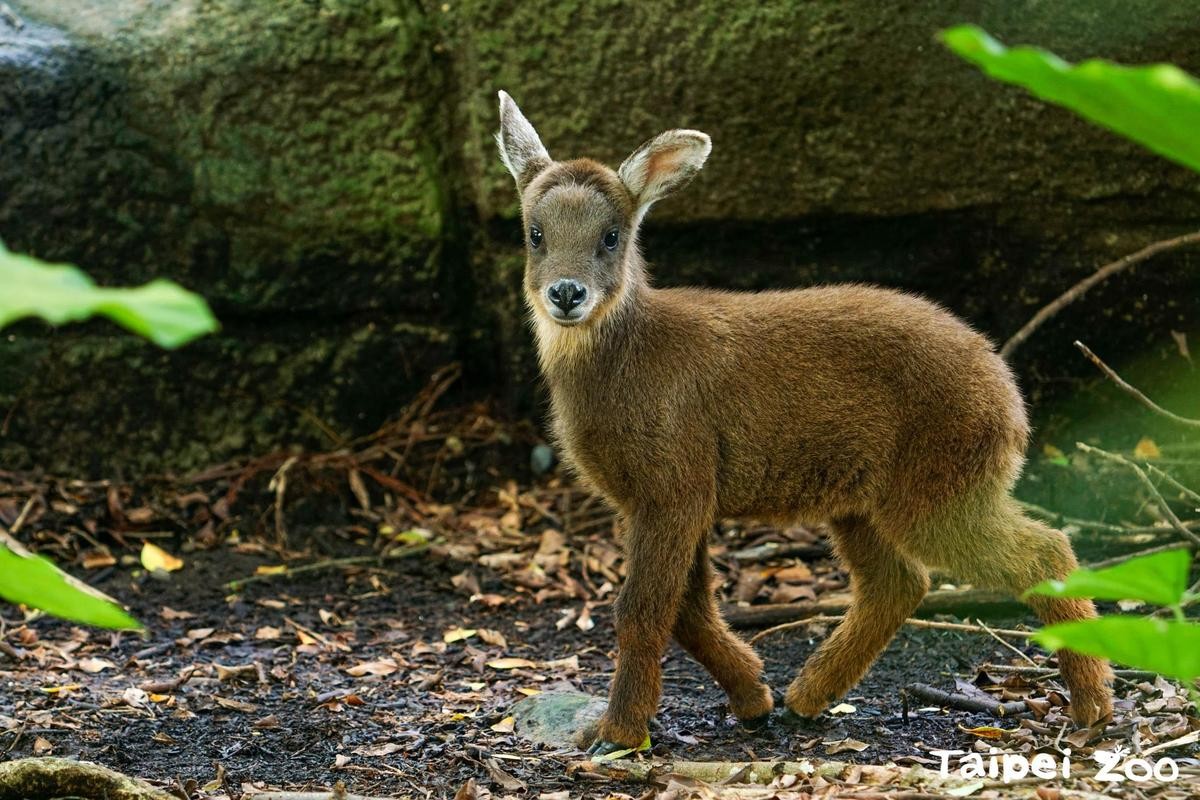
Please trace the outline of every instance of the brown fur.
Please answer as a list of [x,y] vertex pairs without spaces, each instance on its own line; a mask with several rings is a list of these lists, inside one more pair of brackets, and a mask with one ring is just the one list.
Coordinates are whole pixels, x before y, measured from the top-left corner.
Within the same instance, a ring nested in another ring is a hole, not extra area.
[[[524,284],[551,397],[555,438],[580,475],[618,510],[624,521],[628,574],[615,608],[619,654],[609,709],[599,725],[600,738],[626,747],[641,743],[660,697],[660,658],[672,635],[727,691],[733,713],[744,720],[768,714],[774,703],[761,678],[762,661],[724,624],[714,599],[705,537],[718,517],[749,516],[786,521],[829,521],[838,554],[851,574],[855,601],[842,622],[788,688],[786,703],[793,712],[814,716],[858,681],[929,589],[928,567],[1017,594],[1046,578],[1062,578],[1077,565],[1066,536],[1024,516],[1009,494],[1022,464],[1029,431],[1025,408],[1012,375],[989,341],[937,305],[911,295],[860,285],[755,293],[653,288],[635,242],[641,216],[655,199],[644,187],[673,188],[704,162],[708,138],[695,132],[669,132],[643,146],[617,174],[594,161],[540,161],[533,172],[516,164],[526,227],[537,224],[545,242],[530,251]],[[1071,713],[1077,723],[1088,724],[1111,714],[1108,665],[1098,659],[1063,652],[1059,662],[1072,694]],[[580,320],[567,326],[553,317],[544,290],[563,277],[586,285],[590,300]],[[1047,622],[1091,617],[1095,612],[1090,601],[1039,599],[1032,607]],[[511,101],[502,96],[502,126],[529,126]],[[596,245],[610,225],[620,226],[621,244],[613,254]],[[528,141],[532,126],[516,131]]]

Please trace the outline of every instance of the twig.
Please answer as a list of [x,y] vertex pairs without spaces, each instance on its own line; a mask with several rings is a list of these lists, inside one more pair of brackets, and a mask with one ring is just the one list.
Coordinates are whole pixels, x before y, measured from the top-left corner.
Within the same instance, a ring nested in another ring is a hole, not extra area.
[[1132,470],[1153,497],[1171,526],[1186,539],[1200,546],[1200,536],[1186,527],[1179,519],[1146,473],[1139,465],[1123,456],[1090,446],[1081,442],[1077,442],[1076,447],[1083,451],[1123,465]]
[[[1145,534],[1156,534],[1163,533],[1168,530],[1160,525],[1129,526],[1071,517],[1025,501],[1016,501],[1024,510],[1041,517],[1053,523],[1056,527],[1073,526],[1078,528],[1096,530],[1119,535],[1130,536],[1139,536]],[[1190,520],[1183,523],[1186,528],[1200,530],[1200,520]],[[1113,537],[1105,537],[1106,543],[1113,543]]]
[[959,693],[947,692],[924,684],[916,683],[905,687],[904,692],[923,701],[945,707],[966,711],[988,713],[1001,718],[1009,718],[1030,711],[1025,700],[1005,702],[991,702]]
[[[1038,665],[1033,666],[1023,665],[1007,665],[986,663],[979,667],[978,671],[986,673],[1011,674],[1025,675],[1042,678],[1058,675],[1060,671],[1052,668]],[[1123,669],[1116,669],[1112,672],[1118,677],[1134,680],[1153,680],[1158,677],[1158,673],[1145,670]]]
[[[779,604],[767,604],[751,606],[725,605],[724,616],[733,628],[748,628],[774,625],[829,614],[839,614],[845,612],[852,602],[852,595],[845,593],[826,596],[819,600]],[[916,611],[921,614],[955,613],[959,614],[988,615],[1023,607],[1019,601],[1007,594],[979,589],[954,590],[929,592]]]
[[1150,410],[1180,425],[1193,428],[1200,428],[1200,419],[1194,419],[1183,417],[1160,406],[1135,387],[1128,383],[1123,379],[1084,344],[1077,340],[1073,344],[1113,382],[1120,388]]
[[281,571],[264,574],[257,574],[228,582],[225,586],[232,591],[238,591],[249,583],[269,580],[277,578],[287,578],[304,573],[346,566],[374,563],[379,563],[407,558],[429,549],[434,544],[440,543],[440,539],[398,550],[377,554],[325,560],[295,567],[291,567]]
[[1007,358],[1042,325],[1065,307],[1078,299],[1096,284],[1160,253],[1196,243],[1200,243],[1200,231],[1189,234],[1153,243],[1136,252],[1104,265],[1089,276],[1078,282],[1042,308],[1020,329],[1007,340],[1000,350],[1000,355]]
[[1010,643],[1001,638],[997,631],[990,628],[977,618],[976,622],[985,632],[1002,645],[1033,666],[1035,663],[1028,655],[1021,651]]
[[31,495],[26,502],[18,516],[9,529],[10,533],[15,536],[19,531],[25,522],[31,510],[37,495]]
[[[904,621],[905,625],[916,628],[988,634],[998,638],[998,634],[1027,639],[1033,636],[1032,632],[1007,629],[991,629],[986,626],[909,618]],[[844,622],[844,615],[821,615],[774,626],[758,633],[749,639],[750,644],[756,643],[760,640],[776,633],[816,624],[834,624]]]
[[[1144,463],[1145,468],[1164,481],[1181,494],[1196,503],[1200,505],[1200,494],[1181,483],[1167,472],[1152,464],[1148,463]],[[1185,526],[1189,523],[1184,522]]]

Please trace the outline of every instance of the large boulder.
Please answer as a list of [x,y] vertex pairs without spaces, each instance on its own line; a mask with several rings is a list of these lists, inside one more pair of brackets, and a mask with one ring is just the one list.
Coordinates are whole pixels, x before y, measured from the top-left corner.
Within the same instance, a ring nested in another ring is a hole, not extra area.
[[[645,238],[658,282],[754,288],[866,279],[934,295],[999,339],[1013,331],[1043,302],[1105,260],[1192,226],[1200,208],[1196,176],[1074,116],[986,78],[939,46],[933,34],[950,23],[975,21],[1010,43],[1033,41],[1071,58],[1100,55],[1130,62],[1168,60],[1200,73],[1199,2],[1098,0],[1092,3],[881,4],[864,0],[626,3],[475,0],[209,0],[164,4],[130,0],[8,0],[24,27],[0,20],[0,235],[13,249],[79,264],[105,283],[133,283],[166,274],[207,295],[225,326],[222,333],[169,355],[99,325],[50,332],[35,322],[13,328],[0,350],[0,463],[88,470],[186,468],[251,449],[322,441],[315,417],[342,436],[371,430],[441,361],[465,357],[468,383],[526,402],[534,369],[520,298],[521,235],[513,186],[494,153],[496,89],[511,91],[556,157],[593,156],[615,165],[641,141],[666,127],[691,126],[713,134],[715,152],[697,182],[653,210]],[[1023,350],[1017,364],[1034,393],[1090,368],[1075,359],[1068,342],[1103,321],[1105,339],[1118,351],[1153,351],[1174,372],[1172,331],[1195,330],[1200,281],[1196,255],[1179,254],[1155,263],[1150,281],[1121,279],[1062,316]],[[1071,364],[1040,383],[1036,361]],[[1146,294],[1136,311],[1127,295]]]

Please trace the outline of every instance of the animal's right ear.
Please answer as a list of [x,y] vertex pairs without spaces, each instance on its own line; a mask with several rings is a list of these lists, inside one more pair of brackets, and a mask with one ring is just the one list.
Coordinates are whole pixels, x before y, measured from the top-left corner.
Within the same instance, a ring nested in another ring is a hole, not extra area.
[[523,114],[513,99],[502,89],[499,93],[500,129],[496,136],[501,159],[515,180],[519,191],[523,190],[534,177],[553,162],[535,130]]

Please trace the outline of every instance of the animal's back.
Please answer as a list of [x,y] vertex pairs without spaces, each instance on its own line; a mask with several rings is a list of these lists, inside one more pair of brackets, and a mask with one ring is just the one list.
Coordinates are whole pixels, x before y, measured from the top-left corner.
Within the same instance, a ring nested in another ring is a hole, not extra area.
[[678,368],[695,370],[707,384],[701,392],[718,439],[719,501],[723,514],[778,514],[790,511],[815,518],[870,512],[885,504],[891,513],[919,515],[986,478],[1011,482],[1018,470],[1028,431],[1024,406],[1012,375],[988,340],[950,313],[921,298],[875,287],[851,285],[765,293],[737,293],[690,289],[660,290],[658,300],[672,311],[663,315],[682,328],[699,328],[679,335],[691,341],[696,363]]

